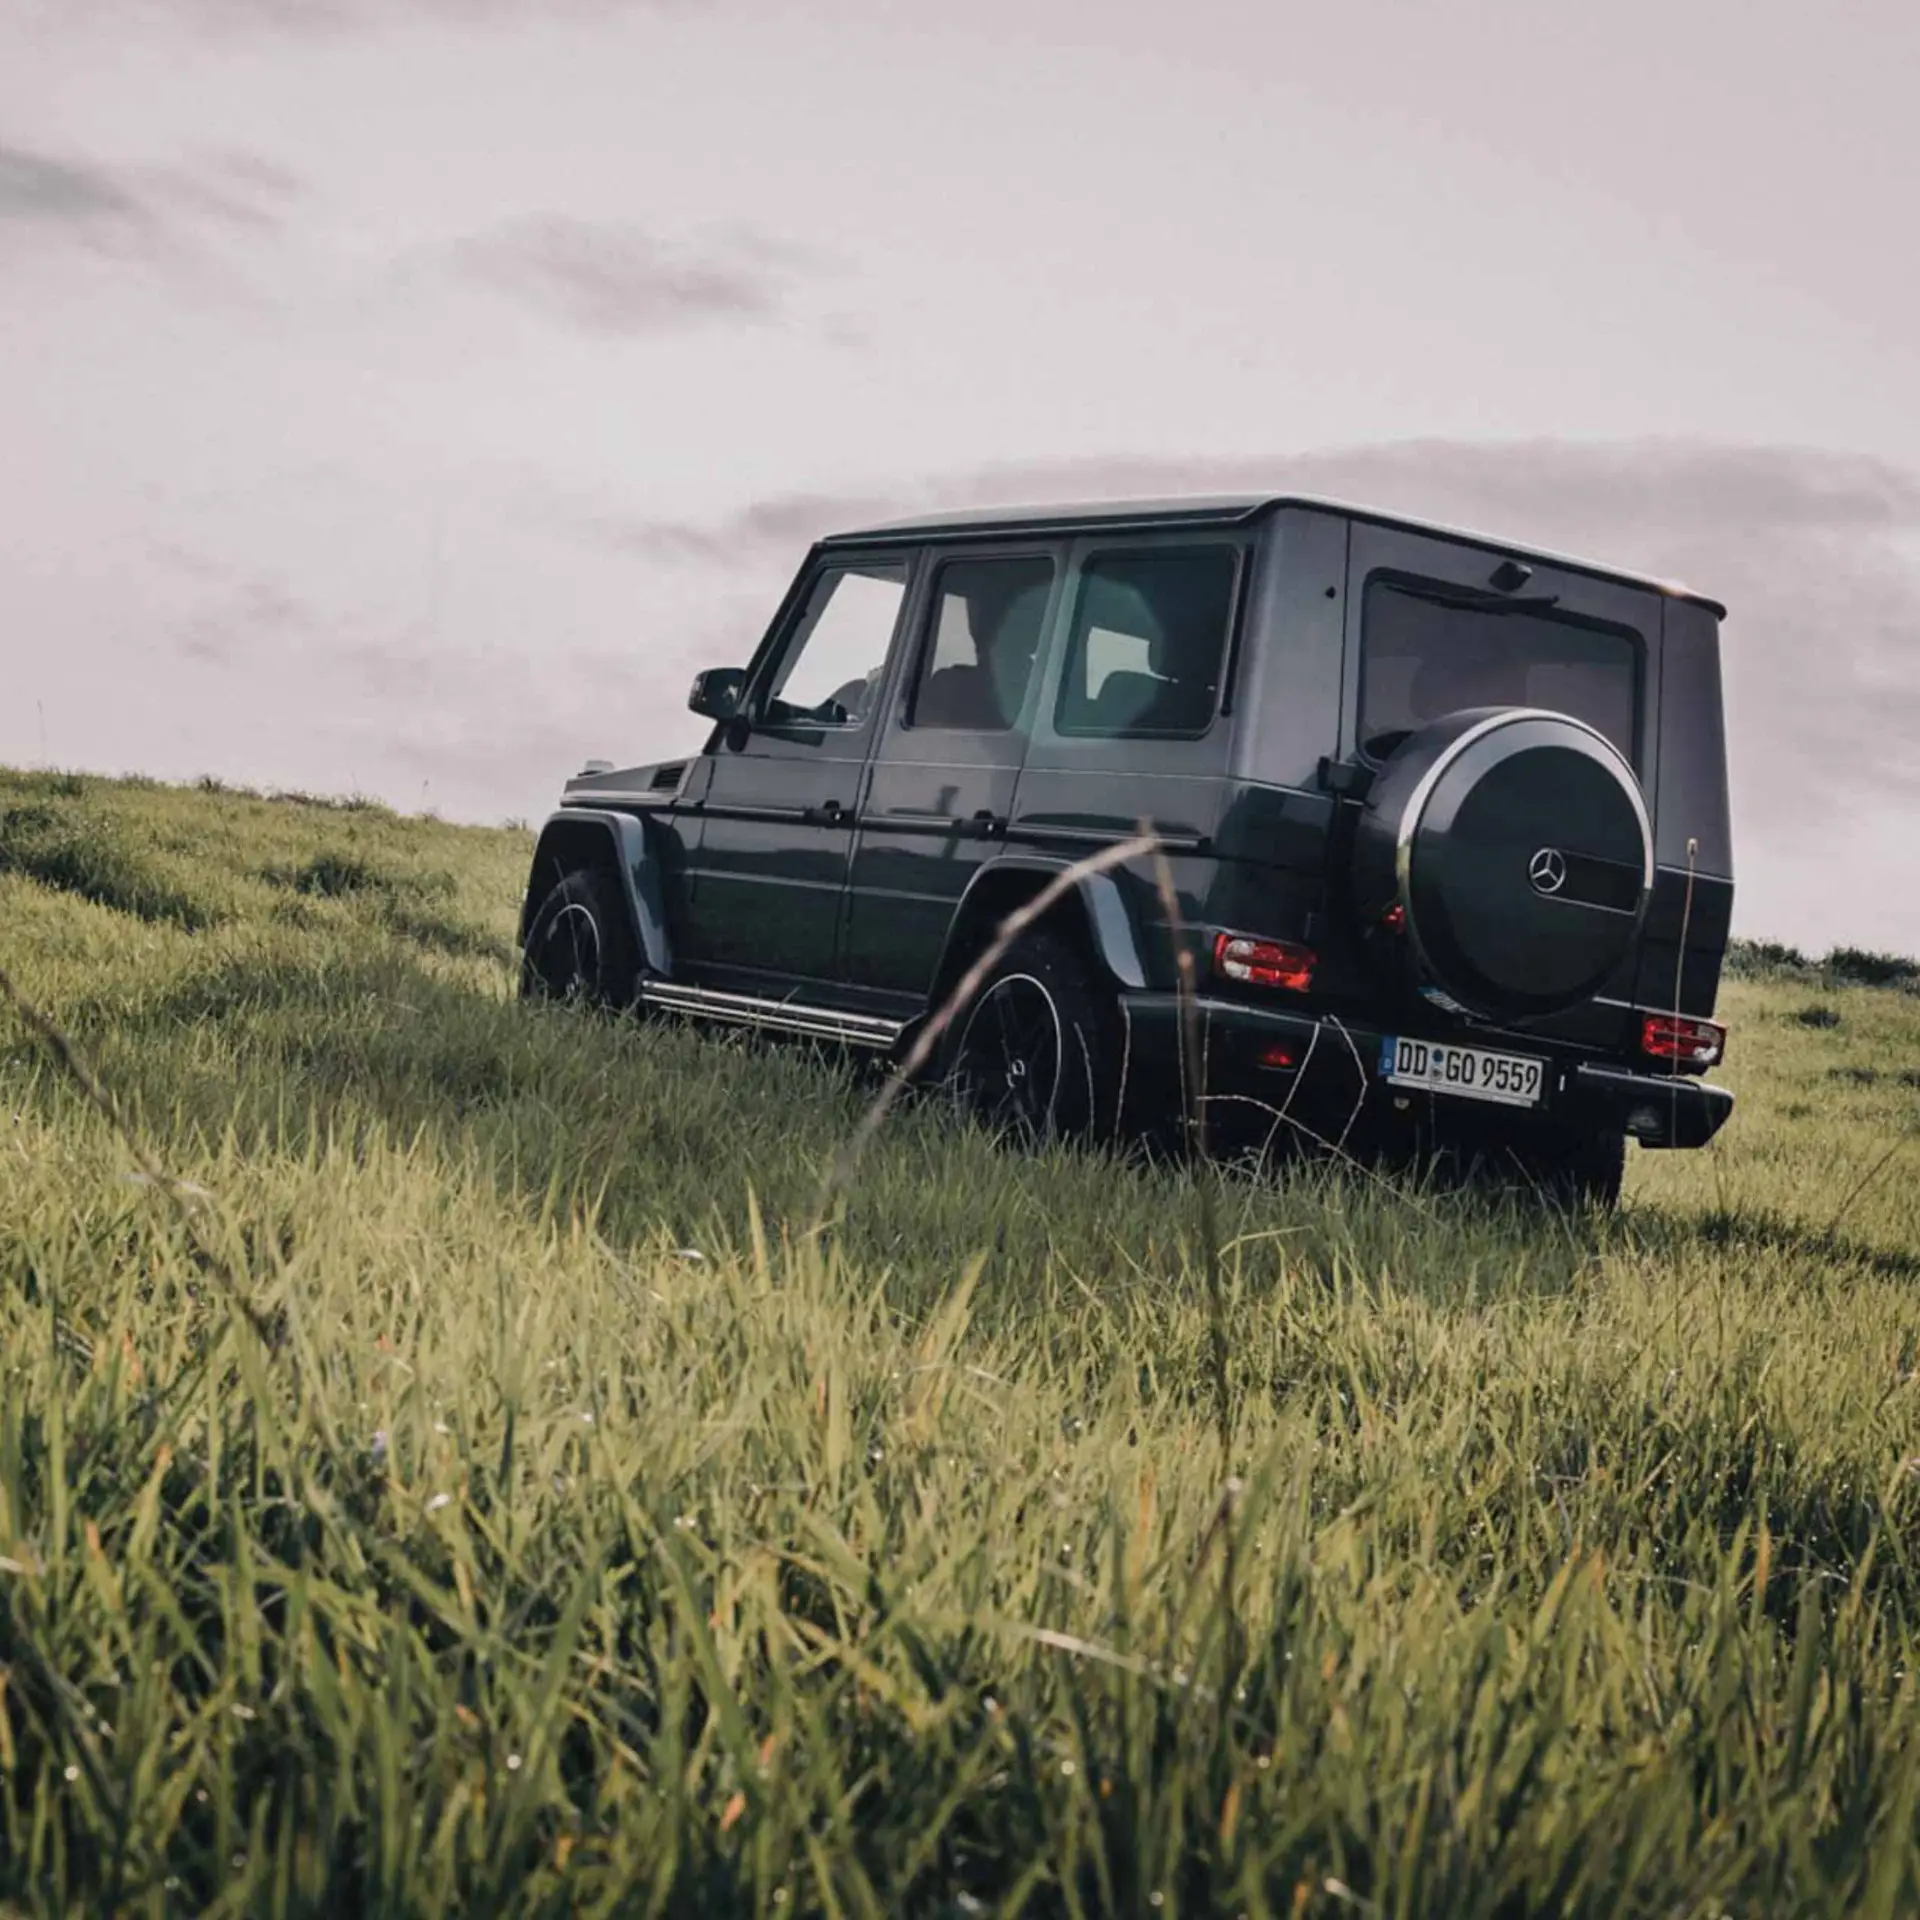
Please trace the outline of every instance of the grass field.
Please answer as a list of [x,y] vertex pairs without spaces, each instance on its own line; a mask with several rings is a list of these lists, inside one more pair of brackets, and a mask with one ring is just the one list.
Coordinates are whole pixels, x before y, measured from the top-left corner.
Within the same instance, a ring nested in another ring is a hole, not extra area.
[[1585,1222],[1308,1172],[1281,1183],[1068,1155],[1020,1159],[911,1105],[890,1118],[831,1219],[815,1218],[821,1176],[874,1089],[804,1054],[515,1004],[509,950],[530,838],[309,802],[21,773],[0,776],[0,963],[121,1101],[158,1184],[23,1020],[0,1005],[0,1910],[135,1913],[1908,1914],[1920,1902],[1920,993],[1762,955],[1725,990],[1736,1118],[1707,1153],[1634,1156],[1621,1214]]

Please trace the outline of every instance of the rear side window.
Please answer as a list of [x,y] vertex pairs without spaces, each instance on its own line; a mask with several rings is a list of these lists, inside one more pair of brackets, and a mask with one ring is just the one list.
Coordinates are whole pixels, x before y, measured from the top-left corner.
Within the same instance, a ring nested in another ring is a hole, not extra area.
[[961,560],[945,563],[936,575],[931,603],[930,627],[906,721],[917,728],[993,732],[1011,731],[1021,715],[1038,652],[1054,575],[1054,562],[1042,555]]
[[1054,722],[1061,735],[1196,737],[1207,730],[1217,709],[1234,608],[1240,554],[1230,545],[1180,550],[1158,548],[1098,555],[1082,571]]
[[1481,604],[1442,584],[1380,577],[1368,581],[1363,598],[1360,738],[1364,750],[1379,757],[1408,733],[1447,713],[1479,706],[1529,706],[1568,714],[1596,728],[1636,767],[1643,642],[1632,630],[1574,618],[1550,608],[1509,601]]

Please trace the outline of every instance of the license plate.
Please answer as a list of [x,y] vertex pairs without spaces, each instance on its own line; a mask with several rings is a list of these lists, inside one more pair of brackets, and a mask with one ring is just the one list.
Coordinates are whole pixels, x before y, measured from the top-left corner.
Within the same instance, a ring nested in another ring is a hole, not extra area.
[[1381,1074],[1393,1084],[1516,1106],[1537,1106],[1543,1091],[1545,1062],[1538,1058],[1425,1040],[1389,1037],[1382,1041]]

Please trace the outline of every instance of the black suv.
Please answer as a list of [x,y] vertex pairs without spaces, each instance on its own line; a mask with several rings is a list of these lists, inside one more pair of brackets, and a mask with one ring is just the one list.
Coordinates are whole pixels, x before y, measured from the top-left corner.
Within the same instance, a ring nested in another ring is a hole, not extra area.
[[[1732,1096],[1700,1078],[1725,1048],[1713,1013],[1733,896],[1716,603],[1675,587],[1363,510],[1295,497],[1231,497],[937,515],[833,536],[813,546],[750,665],[701,673],[688,703],[714,727],[697,757],[623,771],[591,763],[540,831],[521,920],[523,992],[642,1006],[900,1054],[1007,919],[1064,872],[1148,829],[1159,849],[1078,877],[994,962],[931,1056],[985,1116],[1063,1133],[1101,1134],[1176,1112],[1197,1083],[1213,1131],[1236,1118],[1304,1140],[1497,1153],[1565,1193],[1611,1201],[1631,1136],[1645,1147],[1699,1146],[1725,1122]],[[1181,1012],[1180,944],[1198,993]]]

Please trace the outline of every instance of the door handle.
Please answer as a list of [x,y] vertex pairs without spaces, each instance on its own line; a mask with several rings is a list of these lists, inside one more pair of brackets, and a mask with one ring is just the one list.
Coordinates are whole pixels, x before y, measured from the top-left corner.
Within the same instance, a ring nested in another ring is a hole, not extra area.
[[971,817],[969,823],[980,837],[991,838],[1005,832],[1008,823],[1006,817],[995,813],[990,809],[979,809]]
[[847,817],[843,803],[837,797],[803,809],[802,818],[806,823],[832,825],[837,824]]

